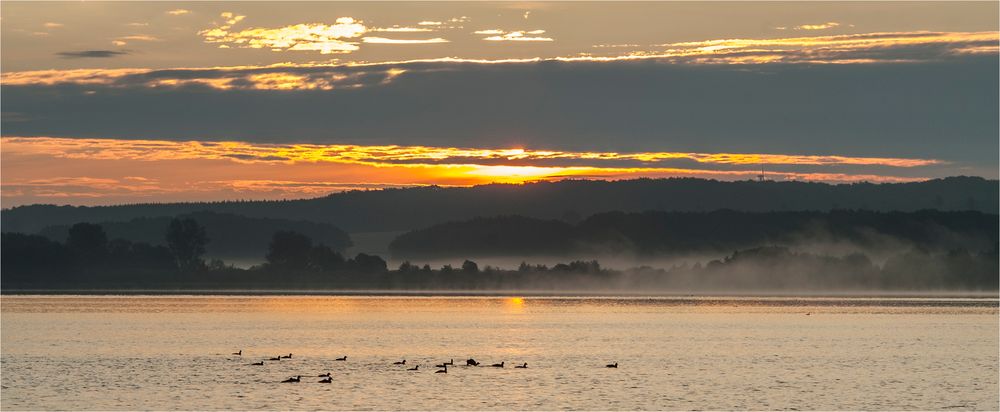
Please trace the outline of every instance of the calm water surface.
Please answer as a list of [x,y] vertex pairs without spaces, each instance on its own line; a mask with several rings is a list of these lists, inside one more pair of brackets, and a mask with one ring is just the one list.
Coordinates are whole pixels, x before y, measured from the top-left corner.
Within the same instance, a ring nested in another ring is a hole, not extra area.
[[[0,349],[0,408],[7,410],[36,409],[548,409],[963,409],[996,410],[1000,405],[998,382],[998,303],[996,299],[686,298],[555,298],[260,296],[5,296],[1,298],[2,342]],[[508,368],[454,367],[446,374],[435,374],[433,365],[454,358],[457,364],[471,356],[485,364],[504,361]],[[291,352],[293,358],[252,367],[249,363]],[[319,384],[316,374],[332,372],[333,384]],[[303,375],[302,384],[278,384],[291,375]],[[419,372],[390,364],[403,358]],[[607,369],[604,364],[617,361],[621,368]],[[527,361],[528,370],[510,367]],[[243,357],[229,355],[242,348]],[[348,362],[333,361],[346,354]]]

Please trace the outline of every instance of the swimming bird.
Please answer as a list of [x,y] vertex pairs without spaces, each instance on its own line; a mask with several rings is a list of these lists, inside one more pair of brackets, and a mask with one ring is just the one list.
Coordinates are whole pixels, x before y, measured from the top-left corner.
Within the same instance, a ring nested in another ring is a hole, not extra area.
[[281,359],[281,357],[279,356],[277,357],[273,357],[268,360],[276,361],[280,361]]
[[417,365],[412,368],[407,369],[407,370],[412,371],[417,371],[419,367],[419,365]]
[[518,365],[514,367],[516,368],[527,368],[527,363],[526,362],[522,364],[524,365]]
[[449,361],[444,363],[444,365],[452,366],[454,365],[454,361],[455,360],[451,359]]
[[614,364],[610,364],[606,365],[606,368],[618,368],[618,364],[616,361]]
[[395,362],[392,364],[397,365],[404,365],[406,364],[406,360],[404,359],[405,360]]
[[234,355],[241,356],[242,354],[242,350],[240,350],[237,352],[231,354]]
[[504,362],[500,362],[502,363],[494,364],[490,365],[493,367],[497,367],[502,368],[504,367]]
[[448,373],[447,368],[447,366],[444,366],[444,369],[438,370],[434,373]]
[[265,362],[261,361],[260,362],[252,363],[249,365],[256,366],[263,366]]
[[328,377],[319,381],[317,382],[320,383],[332,383],[332,378],[330,377]]
[[285,359],[289,359],[293,356],[292,355],[290,352],[287,356],[280,356],[280,358]]
[[345,361],[347,360],[347,356],[345,354],[345,356],[338,358],[335,359],[335,361]]
[[471,358],[466,361],[466,366],[479,366],[480,363]]
[[301,376],[294,376],[296,377],[291,377],[281,382],[284,383],[296,383],[300,382]]
[[440,363],[442,364],[433,365],[438,368],[443,368],[448,366],[448,363]]
[[327,378],[331,377],[331,373],[327,372],[326,374],[321,374],[316,377],[329,377]]

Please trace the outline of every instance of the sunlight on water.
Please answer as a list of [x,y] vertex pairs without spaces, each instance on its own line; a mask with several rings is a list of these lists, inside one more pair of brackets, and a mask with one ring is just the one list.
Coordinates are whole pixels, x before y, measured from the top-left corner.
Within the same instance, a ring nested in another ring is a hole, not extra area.
[[[650,298],[221,296],[3,296],[2,301],[2,409],[710,409],[998,409],[998,312],[996,299],[773,298]],[[505,368],[459,366],[471,356],[485,365],[504,361]],[[447,374],[435,374],[435,364],[455,359]],[[299,384],[277,383],[295,374],[304,376]],[[332,372],[332,384],[316,383],[325,372]],[[275,362],[266,359],[290,353],[292,358]],[[619,369],[604,368],[604,364],[618,362]],[[512,368],[527,361],[528,369]],[[391,364],[406,358],[406,366]],[[242,348],[243,356],[229,355]]]

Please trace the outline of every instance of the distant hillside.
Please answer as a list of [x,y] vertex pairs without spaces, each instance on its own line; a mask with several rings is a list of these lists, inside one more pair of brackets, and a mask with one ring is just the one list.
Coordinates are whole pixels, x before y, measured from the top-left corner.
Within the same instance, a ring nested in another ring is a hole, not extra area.
[[[205,228],[209,241],[206,247],[207,256],[211,258],[245,258],[262,259],[273,234],[277,231],[294,231],[307,235],[317,243],[321,243],[341,252],[352,245],[350,237],[340,229],[330,224],[296,220],[257,218],[252,218],[231,214],[208,212],[197,212],[177,216],[184,218],[192,218]],[[104,222],[100,223],[110,239],[118,238],[155,245],[165,245],[165,236],[171,217],[144,217],[122,222]],[[61,242],[67,238],[69,225],[48,226],[41,230],[40,234],[53,240]]]
[[575,180],[514,185],[491,184],[466,188],[432,187],[345,192],[308,200],[123,205],[104,207],[83,207],[40,205],[18,207],[0,212],[1,230],[33,233],[47,226],[71,224],[79,221],[107,222],[154,216],[170,216],[204,210],[255,217],[294,219],[331,223],[349,232],[373,232],[417,229],[442,222],[482,216],[514,215],[571,221],[597,213],[618,210],[628,212],[648,210],[677,211],[709,211],[721,209],[748,211],[775,211],[855,209],[914,211],[922,209],[967,210],[996,213],[1000,207],[1000,192],[997,181],[973,177],[953,177],[914,183],[882,184],[861,183],[836,185],[821,183],[793,182],[726,182],[690,178],[601,181]]
[[777,245],[809,247],[869,253],[875,251],[896,253],[914,248],[922,250],[944,252],[962,249],[972,252],[994,251],[1000,238],[998,215],[973,212],[920,211],[916,212],[882,212],[839,210],[828,212],[742,212],[723,210],[708,213],[651,211],[640,213],[611,212],[592,216],[575,225],[561,221],[512,216],[483,218],[440,224],[401,235],[390,244],[390,251],[395,259],[466,258],[497,256],[606,256],[626,253],[644,256],[726,253],[734,250]]

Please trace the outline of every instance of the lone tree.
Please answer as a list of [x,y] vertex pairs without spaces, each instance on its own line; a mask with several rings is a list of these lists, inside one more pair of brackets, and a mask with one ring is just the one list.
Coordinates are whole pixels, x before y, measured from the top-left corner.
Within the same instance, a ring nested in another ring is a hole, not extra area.
[[182,270],[190,270],[204,265],[201,257],[205,252],[205,246],[209,240],[206,234],[205,228],[201,226],[193,219],[187,218],[182,220],[174,218],[171,221],[166,234],[166,239],[168,247],[174,257],[177,267]]
[[309,266],[311,253],[313,248],[312,240],[308,236],[292,231],[278,231],[273,234],[266,257],[268,264],[274,267],[291,270],[304,270]]
[[478,264],[470,260],[465,260],[462,265],[462,271],[466,273],[478,273],[479,269]]

